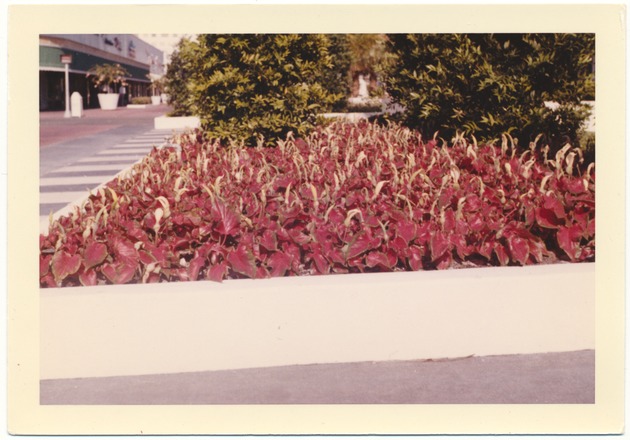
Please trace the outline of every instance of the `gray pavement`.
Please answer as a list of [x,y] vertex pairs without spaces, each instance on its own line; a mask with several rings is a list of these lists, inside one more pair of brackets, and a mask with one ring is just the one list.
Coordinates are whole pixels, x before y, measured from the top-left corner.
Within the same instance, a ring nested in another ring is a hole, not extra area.
[[595,354],[592,349],[575,352],[475,357],[457,359],[369,362],[273,367],[223,371],[99,378],[44,380],[40,382],[40,404],[78,404],[111,405],[192,404],[587,404],[595,402]]
[[139,109],[120,108],[113,111],[103,111],[99,109],[85,110],[83,118],[63,118],[63,112],[40,112],[40,224],[47,224],[48,215],[87,197],[89,191],[111,180],[118,173],[144,157],[154,146],[162,144],[164,140],[173,134],[173,130],[154,130],[154,117],[169,113],[170,109],[166,104]]

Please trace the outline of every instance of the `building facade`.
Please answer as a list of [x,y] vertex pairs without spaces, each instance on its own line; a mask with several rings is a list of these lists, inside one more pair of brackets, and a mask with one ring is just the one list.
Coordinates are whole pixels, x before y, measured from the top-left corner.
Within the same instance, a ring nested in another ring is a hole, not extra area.
[[154,78],[164,75],[163,52],[134,35],[124,34],[41,34],[39,40],[40,111],[65,109],[64,75],[65,67],[61,62],[61,55],[72,55],[72,62],[69,66],[69,95],[76,91],[82,95],[84,108],[98,108],[97,89],[87,76],[87,72],[95,65],[118,63],[130,73],[130,77],[126,78],[127,85],[121,91],[120,104],[126,103],[133,97],[150,95],[150,82],[149,75]]
[[184,38],[191,40],[196,39],[196,34],[138,34],[138,37],[155,47],[163,52],[163,62],[164,66],[168,66],[172,54],[180,41]]

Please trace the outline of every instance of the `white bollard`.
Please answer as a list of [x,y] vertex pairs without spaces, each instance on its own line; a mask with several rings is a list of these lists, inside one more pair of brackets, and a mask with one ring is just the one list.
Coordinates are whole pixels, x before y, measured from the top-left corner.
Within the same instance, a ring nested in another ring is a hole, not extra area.
[[79,117],[79,118],[83,116],[83,102],[82,97],[80,93],[76,91],[72,93],[71,98],[71,116],[74,117]]

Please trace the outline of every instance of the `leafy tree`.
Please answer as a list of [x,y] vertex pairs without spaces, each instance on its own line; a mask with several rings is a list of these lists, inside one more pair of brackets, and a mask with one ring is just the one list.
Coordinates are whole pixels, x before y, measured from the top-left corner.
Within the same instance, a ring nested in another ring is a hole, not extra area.
[[[544,142],[556,149],[569,141],[577,145],[578,133],[587,111],[580,101],[594,98],[594,73],[593,68],[595,39],[593,34],[388,34],[388,48],[396,57],[396,62],[391,64],[386,79],[387,92],[406,109],[402,117],[403,122],[430,137],[437,131],[441,137],[448,138],[462,130],[483,140],[491,140],[507,133],[520,139],[525,145],[542,133]],[[558,109],[547,108],[544,103],[550,101],[560,103]]]
[[165,85],[169,95],[169,102],[173,108],[171,116],[189,116],[193,114],[193,106],[188,89],[188,84],[190,83],[194,69],[198,66],[195,57],[195,51],[198,45],[188,39],[183,38],[178,44],[175,50],[171,56],[171,62],[169,63],[165,77]]
[[344,111],[347,106],[347,99],[350,95],[351,91],[351,61],[349,37],[345,34],[325,34],[331,44],[328,50],[333,64],[331,69],[326,69],[323,74],[322,83],[329,91],[337,96],[336,100],[332,105],[332,111]]
[[106,93],[117,93],[120,87],[126,84],[126,80],[131,74],[123,67],[119,64],[109,64],[95,65],[88,71],[86,76],[100,89],[101,89]]
[[350,61],[350,72],[351,80],[357,82],[359,75],[369,76],[373,87],[377,83],[377,79],[381,77],[391,60],[391,55],[388,51],[386,44],[386,36],[383,34],[350,34],[347,36]]
[[331,92],[324,83],[334,71],[335,66],[330,51],[331,41],[326,35],[310,34],[255,34],[223,35],[212,34],[198,36],[197,42],[189,42],[180,47],[173,61],[175,65],[167,73],[168,82],[174,106],[178,112],[198,114],[207,135],[226,141],[233,140],[252,145],[263,139],[266,145],[273,145],[277,139],[284,138],[291,130],[298,136],[304,135],[314,127],[316,114],[330,109],[340,98],[340,94]]

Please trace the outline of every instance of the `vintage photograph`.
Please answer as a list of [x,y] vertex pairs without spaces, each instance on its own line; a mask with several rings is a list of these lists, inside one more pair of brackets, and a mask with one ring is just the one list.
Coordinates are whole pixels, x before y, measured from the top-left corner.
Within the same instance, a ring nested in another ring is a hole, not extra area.
[[[301,411],[357,406],[360,410],[442,411],[455,404],[480,412],[488,405],[501,413],[512,405],[535,414],[556,407],[597,409],[607,388],[601,377],[610,347],[601,344],[601,265],[609,262],[607,233],[600,232],[611,218],[595,175],[610,164],[611,152],[599,124],[612,106],[601,81],[610,75],[605,55],[606,34],[581,26],[495,32],[492,27],[449,26],[445,31],[411,26],[366,26],[364,30],[312,27],[299,32],[232,25],[205,28],[198,23],[187,32],[146,33],[146,26],[102,33],[37,31],[38,89],[38,130],[36,190],[39,210],[38,253],[29,252],[29,267],[37,271],[34,381],[30,396],[39,412],[75,408],[161,411],[176,405],[189,417],[198,407],[214,411],[278,410],[288,404]],[[392,425],[372,421],[352,432],[391,432]],[[526,433],[518,422],[491,432]],[[207,426],[178,434],[218,432]],[[225,7],[211,10],[229,17],[235,10]],[[466,424],[447,432],[476,432]],[[240,8],[238,17],[251,17],[252,9]],[[122,426],[101,433],[128,433]],[[340,18],[357,9],[337,9]],[[305,9],[290,10],[297,18]]]
[[[243,279],[437,271],[447,279],[455,271],[485,268],[490,277],[531,265],[529,273],[562,279],[572,270],[595,274],[595,34],[196,34],[40,35],[40,214],[47,231],[40,236],[40,287],[69,288],[89,296],[93,286],[120,285],[132,296],[135,284],[196,282],[202,280],[237,285]],[[460,356],[435,359],[386,359],[218,371],[108,377],[51,378],[42,381],[42,404],[196,403],[594,403],[595,393],[593,336],[573,351]],[[594,294],[594,279],[573,278],[590,291]]]

